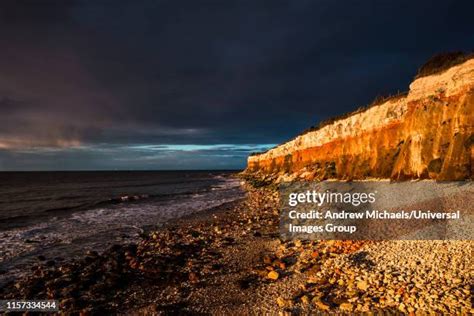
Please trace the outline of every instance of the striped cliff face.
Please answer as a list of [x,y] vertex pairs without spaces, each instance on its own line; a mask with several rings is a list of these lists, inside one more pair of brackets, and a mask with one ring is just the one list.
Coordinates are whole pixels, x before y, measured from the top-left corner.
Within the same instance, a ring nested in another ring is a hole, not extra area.
[[309,132],[264,153],[249,157],[246,172],[267,175],[276,175],[283,179],[303,178],[308,179],[325,179],[329,178],[346,179],[389,178],[395,179],[426,178],[441,180],[452,180],[474,178],[474,58],[441,73],[417,79],[411,84],[408,95],[392,99],[361,112],[336,121],[317,130]]

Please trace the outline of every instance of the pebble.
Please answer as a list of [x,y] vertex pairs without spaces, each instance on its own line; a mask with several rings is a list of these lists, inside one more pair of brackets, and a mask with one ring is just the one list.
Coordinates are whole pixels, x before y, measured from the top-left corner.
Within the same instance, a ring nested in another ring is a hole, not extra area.
[[308,297],[309,296],[303,295],[300,299],[303,305],[309,305],[310,301]]
[[342,303],[339,307],[341,310],[345,311],[352,312],[354,307],[353,308],[353,304],[349,303]]
[[279,273],[273,270],[274,271],[270,271],[267,275],[267,278],[273,280],[277,280],[279,277]]
[[320,310],[327,311],[329,310],[330,306],[326,304],[319,300],[315,302],[315,304]]
[[369,286],[367,282],[365,281],[359,281],[357,284],[357,288],[363,291],[366,291],[367,290]]
[[280,308],[287,306],[287,300],[283,299],[282,297],[278,297],[276,300],[277,303],[279,307],[282,307]]

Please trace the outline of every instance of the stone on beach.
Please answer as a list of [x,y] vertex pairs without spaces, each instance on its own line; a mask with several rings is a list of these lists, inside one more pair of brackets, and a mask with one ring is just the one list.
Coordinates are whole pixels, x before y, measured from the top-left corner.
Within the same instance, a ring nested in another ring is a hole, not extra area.
[[279,273],[273,270],[274,271],[270,271],[267,275],[267,278],[273,280],[277,280],[279,277]]

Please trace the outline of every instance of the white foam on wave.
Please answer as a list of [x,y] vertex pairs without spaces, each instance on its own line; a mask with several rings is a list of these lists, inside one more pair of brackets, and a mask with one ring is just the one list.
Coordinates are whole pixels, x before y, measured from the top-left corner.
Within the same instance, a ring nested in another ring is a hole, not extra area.
[[231,178],[230,178],[225,181],[223,181],[223,182],[213,186],[211,189],[212,190],[224,190],[236,188],[240,187],[240,180]]

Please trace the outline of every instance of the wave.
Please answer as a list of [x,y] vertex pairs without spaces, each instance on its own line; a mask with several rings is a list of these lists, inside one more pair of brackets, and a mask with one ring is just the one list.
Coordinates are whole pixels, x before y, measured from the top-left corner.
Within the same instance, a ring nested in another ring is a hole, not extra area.
[[[21,223],[25,223],[29,220],[32,220],[40,216],[55,214],[55,215],[68,214],[75,212],[87,211],[119,204],[140,203],[145,203],[151,200],[171,200],[187,196],[197,197],[210,191],[227,190],[235,188],[239,186],[239,182],[240,181],[223,177],[221,178],[226,179],[223,183],[200,189],[190,190],[182,192],[154,194],[125,194],[106,198],[99,200],[86,201],[86,202],[73,205],[68,205],[43,209],[35,212],[30,215],[18,215],[1,217],[3,222],[0,226],[0,230],[2,227],[13,227],[17,226]],[[95,198],[82,195],[77,195],[75,196],[66,196],[52,200],[51,198],[46,199],[31,199],[37,201],[58,201],[77,200],[81,199],[85,200]],[[8,211],[21,210],[21,207],[16,209],[11,209]],[[25,201],[27,200],[20,200],[17,202]]]
[[[71,212],[71,208],[56,208],[35,216],[19,216],[15,217],[18,221],[27,222],[31,219],[37,219],[22,227],[11,227],[0,232],[1,241],[0,246],[1,260],[8,266],[8,271],[15,271],[15,267],[20,267],[22,262],[33,261],[40,254],[50,257],[58,256],[69,257],[83,253],[85,249],[93,249],[99,251],[106,248],[112,244],[133,242],[139,239],[140,234],[145,227],[161,225],[168,221],[212,209],[226,203],[232,202],[243,197],[241,189],[235,186],[235,182],[218,190],[206,190],[182,192],[178,194],[157,194],[137,200],[111,202],[110,199],[97,202],[93,208],[81,205],[88,210]],[[51,216],[51,212],[57,212],[62,216]],[[21,273],[21,268],[17,271]]]

